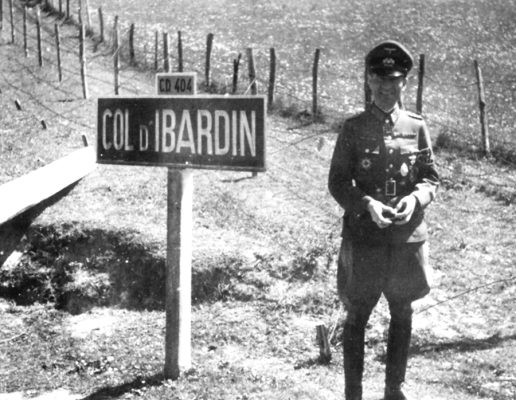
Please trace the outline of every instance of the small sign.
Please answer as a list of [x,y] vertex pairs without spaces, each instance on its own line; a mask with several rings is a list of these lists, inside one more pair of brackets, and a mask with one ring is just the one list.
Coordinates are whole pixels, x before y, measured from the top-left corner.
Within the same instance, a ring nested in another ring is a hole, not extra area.
[[191,72],[186,72],[182,73],[160,73],[156,75],[156,79],[157,95],[194,95],[196,92],[196,74]]
[[122,98],[118,97],[98,99],[97,151],[97,162],[111,164],[162,166],[178,168],[196,168],[265,171],[265,152],[266,108],[264,96],[215,96],[211,95],[195,96],[161,96],[145,98]]

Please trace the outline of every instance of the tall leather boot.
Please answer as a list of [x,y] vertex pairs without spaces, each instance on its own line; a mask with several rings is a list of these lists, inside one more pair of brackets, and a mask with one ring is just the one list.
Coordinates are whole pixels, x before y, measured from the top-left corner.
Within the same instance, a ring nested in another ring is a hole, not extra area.
[[385,392],[384,400],[408,400],[402,391],[401,387],[405,379],[411,335],[412,319],[411,315],[407,315],[402,318],[391,317],[388,336],[387,350]]
[[354,323],[347,321],[344,325],[343,339],[344,359],[345,391],[345,400],[362,400],[362,380],[364,364],[364,350],[365,324],[363,321],[356,321],[355,319]]

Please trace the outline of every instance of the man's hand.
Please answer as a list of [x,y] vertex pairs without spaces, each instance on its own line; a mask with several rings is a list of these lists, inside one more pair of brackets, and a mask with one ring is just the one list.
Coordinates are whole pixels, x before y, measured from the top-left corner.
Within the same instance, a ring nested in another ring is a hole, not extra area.
[[380,228],[386,228],[392,224],[392,220],[388,218],[395,216],[396,211],[392,208],[385,205],[379,201],[372,199],[368,203],[367,207],[372,219],[377,225]]
[[396,206],[395,210],[396,214],[396,217],[394,221],[395,225],[401,225],[406,224],[410,220],[415,209],[417,204],[417,198],[413,195],[409,195],[402,198]]

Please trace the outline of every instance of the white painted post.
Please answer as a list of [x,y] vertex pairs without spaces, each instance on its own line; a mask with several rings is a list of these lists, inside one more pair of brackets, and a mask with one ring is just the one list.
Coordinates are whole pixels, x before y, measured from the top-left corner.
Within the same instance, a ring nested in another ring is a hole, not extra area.
[[[191,169],[180,169],[168,168],[167,183],[167,248],[166,271],[166,322],[164,379],[178,379],[181,370],[191,369],[191,284],[192,232],[193,174]],[[196,88],[194,83],[193,94],[196,95]],[[159,95],[159,87],[155,88]],[[168,44],[166,53],[168,58]]]
[[168,175],[167,249],[166,278],[166,318],[165,359],[164,375],[166,379],[178,379],[181,369],[189,369],[191,365],[191,268],[192,246],[192,217],[193,175],[191,170],[179,170],[168,168]]

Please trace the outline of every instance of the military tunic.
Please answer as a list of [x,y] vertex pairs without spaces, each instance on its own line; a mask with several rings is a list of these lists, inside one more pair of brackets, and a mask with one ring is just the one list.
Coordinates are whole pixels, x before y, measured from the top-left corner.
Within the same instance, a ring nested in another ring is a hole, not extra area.
[[[347,120],[338,137],[331,163],[328,183],[330,192],[345,211],[342,235],[343,239],[339,263],[339,293],[344,302],[370,295],[372,302],[382,291],[387,295],[392,293],[392,297],[406,297],[408,301],[421,297],[429,291],[426,275],[427,246],[423,243],[427,240],[427,228],[424,218],[424,209],[434,199],[439,180],[435,167],[429,132],[423,119],[418,115],[396,107],[390,114],[386,114],[373,104],[367,110]],[[368,201],[372,198],[394,208],[403,197],[412,194],[417,198],[416,207],[408,223],[401,225],[394,224],[382,229],[373,222],[367,208]]]

